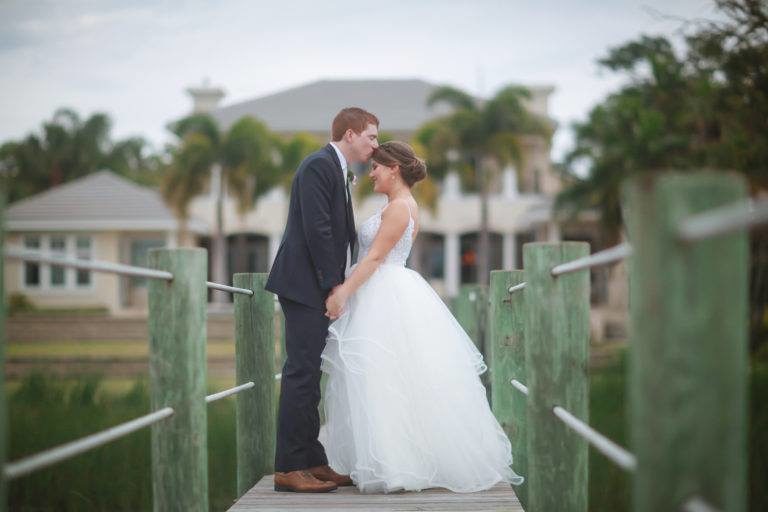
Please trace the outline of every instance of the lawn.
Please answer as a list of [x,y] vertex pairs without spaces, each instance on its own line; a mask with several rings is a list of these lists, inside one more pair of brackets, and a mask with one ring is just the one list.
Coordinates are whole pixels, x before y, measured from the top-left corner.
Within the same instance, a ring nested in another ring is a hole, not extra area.
[[[9,342],[6,346],[6,358],[55,358],[60,359],[137,358],[148,357],[148,341],[124,340],[94,341],[89,340],[83,341]],[[207,348],[208,357],[235,357],[234,341],[217,341],[208,343]]]

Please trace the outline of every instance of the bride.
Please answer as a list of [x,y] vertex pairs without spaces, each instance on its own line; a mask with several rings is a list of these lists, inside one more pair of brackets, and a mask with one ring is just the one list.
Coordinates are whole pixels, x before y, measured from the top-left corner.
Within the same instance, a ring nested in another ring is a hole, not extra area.
[[375,192],[387,195],[388,204],[359,227],[360,257],[345,282],[335,288],[326,301],[327,315],[333,320],[322,356],[322,369],[328,376],[324,397],[326,422],[319,435],[333,470],[350,475],[360,492],[387,492],[442,487],[459,493],[486,490],[501,481],[519,485],[524,480],[511,469],[512,458],[510,442],[491,411],[479,375],[487,369],[481,354],[428,283],[417,273],[404,267],[419,227],[418,206],[411,193],[411,187],[426,176],[426,166],[406,143],[394,141],[381,144],[373,153],[371,174]]

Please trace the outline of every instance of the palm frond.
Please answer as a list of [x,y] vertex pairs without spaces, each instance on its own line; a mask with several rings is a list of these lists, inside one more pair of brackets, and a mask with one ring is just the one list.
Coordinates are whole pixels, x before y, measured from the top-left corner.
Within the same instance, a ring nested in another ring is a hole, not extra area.
[[457,88],[450,86],[441,86],[434,89],[427,99],[427,106],[433,106],[439,103],[444,103],[458,110],[460,109],[473,110],[477,109],[475,100],[471,95]]

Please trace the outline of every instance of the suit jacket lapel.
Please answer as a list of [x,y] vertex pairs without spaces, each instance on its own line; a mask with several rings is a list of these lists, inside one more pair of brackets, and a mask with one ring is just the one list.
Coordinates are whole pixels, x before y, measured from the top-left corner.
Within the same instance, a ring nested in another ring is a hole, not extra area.
[[345,203],[348,241],[350,245],[350,251],[354,261],[356,249],[357,238],[354,221],[354,215],[352,207],[351,194],[347,198],[347,180],[340,163],[336,150],[328,143],[325,148],[325,149],[331,156],[338,170],[338,175],[341,182],[343,198]]

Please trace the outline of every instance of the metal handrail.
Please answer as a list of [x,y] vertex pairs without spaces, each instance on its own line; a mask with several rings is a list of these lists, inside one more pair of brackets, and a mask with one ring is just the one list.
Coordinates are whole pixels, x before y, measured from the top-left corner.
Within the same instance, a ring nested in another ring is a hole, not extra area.
[[555,266],[551,271],[552,276],[557,276],[585,269],[614,263],[622,260],[628,257],[632,254],[632,247],[627,243],[623,243],[613,247],[597,252],[585,257]]
[[527,386],[526,386],[517,380],[512,378],[511,383],[511,384],[522,393],[527,396],[529,393]]
[[[604,455],[619,466],[626,470],[631,471],[635,470],[637,465],[636,457],[631,453],[590,426],[560,406],[556,406],[552,408],[553,414],[572,430],[583,438]],[[512,379],[511,384],[519,391],[528,397],[529,391],[527,387],[516,379]]]
[[[632,255],[632,246],[626,242],[613,247],[597,252],[588,256],[567,262],[553,267],[550,272],[553,277],[589,268],[611,264],[627,258]],[[513,293],[525,289],[527,285],[527,281],[510,287],[509,286],[508,293]]]
[[253,296],[254,294],[253,290],[229,286],[208,281],[207,280],[206,284],[208,288],[229,292],[243,294]]
[[682,510],[686,512],[719,512],[719,510],[711,505],[705,501],[699,496],[693,496],[682,505]]
[[749,228],[749,227],[768,222],[768,199],[758,200],[750,200],[742,201],[692,216],[682,221],[679,226],[678,232],[681,239],[688,242],[697,241]]
[[[5,256],[12,259],[17,259],[80,269],[131,276],[170,280],[174,279],[172,273],[165,271],[98,260],[93,260],[69,257],[51,252],[34,251],[18,247],[7,247],[4,251]],[[253,290],[252,290],[206,281],[206,286],[212,289],[254,296]]]
[[206,396],[205,403],[211,403],[239,392],[245,390],[255,387],[255,383],[251,381],[247,382],[247,383],[225,390]]
[[7,247],[4,251],[5,256],[14,259],[20,259],[26,261],[32,261],[52,264],[60,266],[131,276],[161,279],[172,280],[173,276],[170,272],[97,260],[91,260],[76,258],[71,258],[53,253],[48,253],[16,247]]
[[3,469],[4,477],[8,480],[14,479],[40,469],[70,458],[151,425],[174,414],[173,408],[166,407],[159,410],[102,431],[19,460],[5,465]]
[[596,449],[620,467],[628,471],[634,471],[637,466],[637,461],[635,455],[600,433],[565,409],[559,406],[555,406],[552,410],[555,415],[568,427],[587,441]]

